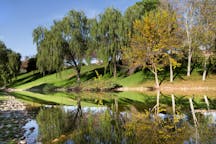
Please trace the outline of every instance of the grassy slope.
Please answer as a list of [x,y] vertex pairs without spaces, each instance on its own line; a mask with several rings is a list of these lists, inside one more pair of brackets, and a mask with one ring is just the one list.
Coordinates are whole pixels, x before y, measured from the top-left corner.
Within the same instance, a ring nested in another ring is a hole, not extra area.
[[[105,87],[112,87],[115,83],[123,86],[132,87],[139,87],[141,86],[146,87],[150,87],[154,86],[154,79],[152,73],[145,73],[145,74],[141,71],[134,74],[130,76],[121,76],[117,78],[114,78],[108,75],[102,76],[103,70],[102,66],[94,65],[89,66],[83,66],[81,74],[81,81],[80,85],[85,89],[93,88],[98,87],[98,88]],[[58,74],[53,74],[47,75],[43,77],[39,73],[33,72],[28,73],[18,76],[14,83],[10,87],[21,89],[38,88],[42,88],[47,85],[51,85],[57,87],[70,87],[77,86],[76,79],[76,72],[72,69],[67,69]],[[166,78],[160,77],[163,81],[161,87],[169,86],[174,87],[178,87],[187,86],[185,87],[194,86],[205,86],[216,87],[216,75],[209,75],[204,83],[201,80],[201,75],[195,71],[190,78],[187,77],[182,74],[177,75],[176,78],[172,84],[169,83],[169,77],[166,76]],[[77,102],[69,97],[69,96],[61,93],[51,94],[42,94],[23,91],[12,93],[18,98],[24,100],[28,100],[33,99],[33,101],[41,103],[45,103],[49,104],[50,103],[55,104],[57,103],[69,105],[73,105]],[[189,96],[199,94],[195,91],[190,93],[180,92],[179,95]],[[142,96],[135,96],[133,100],[138,101],[143,101]],[[123,95],[123,94],[118,95],[119,97],[128,98],[128,93]],[[91,105],[95,102],[83,102],[87,105]],[[164,94],[172,93],[172,91],[165,91]],[[99,75],[96,74],[95,70],[101,74]],[[212,96],[213,94],[215,98],[215,94],[213,91]],[[173,92],[176,93],[176,91]],[[153,95],[155,94],[150,94]]]
[[[19,92],[15,92],[11,93],[13,95],[17,98],[23,101],[32,105],[42,104],[53,105],[59,104],[66,105],[76,105],[77,103],[76,96],[75,94],[71,94],[69,95],[65,93],[60,93],[47,94],[35,93],[27,91],[23,91]],[[89,102],[81,101],[81,104],[87,106],[95,106],[95,104]]]
[[[103,66],[93,65],[89,66],[85,66],[82,68],[81,77],[81,83],[80,83],[83,88],[108,87],[114,86],[112,85],[114,84],[118,84],[124,86],[131,87],[135,87],[140,86],[149,87],[154,86],[154,78],[152,74],[148,72],[144,74],[144,72],[140,71],[129,76],[120,76],[116,78],[111,77],[109,74],[102,76],[103,72],[102,67],[103,69]],[[56,73],[44,76],[44,78],[41,74],[34,72],[32,72],[20,75],[10,87],[16,88],[19,89],[26,89],[34,87],[39,87],[48,84],[56,87],[68,87],[75,86],[77,85],[76,80],[76,74],[74,70],[72,69],[67,69],[57,74]],[[169,83],[169,77],[168,73],[164,74],[160,74],[160,80],[162,81],[161,86],[171,86],[175,87],[188,86],[202,86],[215,87],[216,83],[216,75],[210,75],[208,76],[206,81],[204,83],[201,79],[202,77],[198,72],[194,71],[191,77],[187,77],[183,74],[178,74],[175,79],[173,83]],[[96,75],[95,69],[98,73],[99,71],[100,75]]]
[[[74,70],[72,69],[66,69],[59,73],[56,73],[44,76],[44,77],[36,71],[20,75],[21,76],[18,76],[14,83],[9,87],[11,87],[19,89],[26,89],[38,86],[44,84],[50,84],[57,87],[64,87],[72,85],[75,83],[76,83],[76,74]],[[99,68],[101,66],[94,65],[89,67],[87,66],[83,67],[82,70],[81,74],[83,75],[87,73],[92,73],[92,70]],[[81,79],[83,82],[85,78],[85,76],[84,75]]]

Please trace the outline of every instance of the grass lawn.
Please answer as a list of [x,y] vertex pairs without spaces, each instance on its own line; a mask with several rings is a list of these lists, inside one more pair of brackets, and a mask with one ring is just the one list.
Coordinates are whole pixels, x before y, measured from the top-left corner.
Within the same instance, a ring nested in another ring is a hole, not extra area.
[[[123,75],[118,76],[120,77],[115,78],[108,74],[103,75],[104,69],[103,71],[103,66],[97,65],[92,65],[88,66],[83,66],[81,73],[81,81],[79,85],[85,89],[91,88],[112,87],[117,84],[126,87],[140,87],[138,86],[147,87],[154,87],[154,78],[153,74],[147,71],[147,72],[140,71],[133,74],[129,76]],[[55,87],[69,87],[78,86],[76,79],[76,72],[72,69],[66,69],[59,73],[51,74],[44,76],[37,72],[36,71],[20,75],[14,82],[10,87],[21,89],[38,88],[42,88],[48,85]],[[159,78],[161,82],[161,87],[184,87],[182,86],[189,87],[216,87],[216,75],[211,75],[213,74],[207,76],[207,80],[204,82],[201,80],[202,76],[200,73],[194,70],[190,78],[181,73],[175,75],[174,83],[169,83],[169,73],[159,73]],[[95,73],[99,73],[98,75]]]
[[[72,85],[74,85],[76,82],[76,71],[75,73],[74,69],[66,69],[61,72],[57,73],[51,74],[44,76],[38,72],[36,71],[31,72],[29,73],[23,74],[17,77],[13,84],[12,84],[9,86],[15,88],[20,89],[26,89],[38,86],[45,84],[49,84],[58,87],[66,87]],[[82,75],[81,81],[85,81],[89,75],[93,73],[93,70],[102,67],[97,65],[93,65],[91,66],[84,66],[82,69],[81,75]]]
[[[152,73],[148,72],[139,71],[129,76],[121,75],[115,78],[108,74],[103,75],[104,70],[103,66],[95,65],[88,66],[83,66],[81,73],[81,82],[77,85],[76,78],[76,72],[72,69],[66,69],[61,72],[57,74],[55,73],[44,76],[39,73],[35,71],[18,76],[14,83],[9,86],[17,89],[39,89],[43,90],[47,88],[57,87],[62,88],[80,86],[84,89],[99,88],[110,88],[116,85],[120,85],[124,87],[154,87],[154,77]],[[169,83],[169,73],[160,73],[160,79],[161,83],[162,93],[166,95],[173,93],[177,95],[188,97],[197,97],[199,96],[202,100],[204,93],[212,98],[216,98],[216,91],[212,90],[202,91],[193,90],[187,91],[176,90],[175,88],[188,87],[205,87],[216,88],[216,75],[208,75],[206,81],[204,82],[201,80],[202,76],[198,71],[194,71],[190,77],[185,76],[185,73],[180,73],[176,75],[173,83]],[[26,91],[16,91],[11,94],[15,96],[20,99],[37,103],[53,104],[76,105],[76,96],[62,93],[48,94],[37,93]],[[87,106],[88,105],[97,105],[101,103],[110,103],[110,95],[106,97],[104,94],[100,97],[96,96],[96,98],[89,93],[85,93],[83,104]],[[119,93],[118,96],[123,102],[128,100],[128,102],[144,102],[143,94],[136,95],[128,93]],[[148,91],[148,95],[155,95],[154,92],[150,93]],[[168,89],[162,89],[167,87],[171,87]],[[0,99],[2,99],[1,96],[2,94],[0,92]],[[96,102],[92,101],[93,98]]]
[[[47,94],[35,93],[27,91],[22,91],[18,92],[14,92],[10,94],[14,96],[18,99],[27,103],[31,105],[45,104],[46,105],[77,105],[77,97],[79,97],[79,94],[69,93],[65,93],[59,92],[51,94]],[[86,106],[97,106],[97,104],[95,104],[90,101],[82,101],[81,99],[81,105]]]

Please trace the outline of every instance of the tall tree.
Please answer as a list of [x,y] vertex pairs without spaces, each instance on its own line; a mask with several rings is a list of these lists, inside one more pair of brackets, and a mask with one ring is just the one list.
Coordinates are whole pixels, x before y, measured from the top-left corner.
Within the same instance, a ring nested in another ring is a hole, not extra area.
[[[123,50],[123,52],[125,48],[130,47],[130,41],[132,36],[135,31],[133,28],[133,23],[135,20],[139,20],[142,19],[143,16],[150,11],[157,9],[159,5],[159,0],[143,0],[141,1],[134,4],[134,5],[127,8],[124,14],[123,21],[124,19],[124,23],[123,40],[123,46],[124,44]],[[141,67],[139,65],[133,66],[135,67],[130,67],[129,71],[128,73],[130,74],[134,72],[137,68],[137,67]],[[125,65],[128,65],[128,63],[127,61],[123,61],[124,66]]]
[[61,71],[64,66],[65,62],[72,65],[75,69],[77,73],[77,80],[80,81],[80,74],[82,62],[83,58],[84,58],[87,47],[87,36],[88,32],[87,25],[87,19],[84,13],[82,12],[78,12],[74,10],[71,10],[62,20],[58,21],[54,21],[54,24],[49,31],[43,28],[39,27],[34,30],[33,35],[33,41],[36,42],[38,48],[37,63],[38,68],[43,72],[46,71],[54,71],[52,70]]
[[58,71],[62,70],[63,66],[63,60],[61,48],[61,41],[59,41],[58,37],[58,33],[56,33],[52,28],[51,30],[46,32],[45,34],[45,38],[40,45],[40,48],[37,55],[38,62],[37,60],[37,65],[40,71],[41,69],[42,71],[43,72],[47,71],[51,72],[54,71]]
[[[171,48],[176,44],[172,43],[169,43],[172,41],[172,37],[175,36],[176,23],[174,22],[176,21],[175,17],[169,17],[171,16],[169,12],[169,11],[161,9],[154,11],[152,11],[147,14],[140,20],[135,20],[133,29],[134,27],[135,32],[131,40],[131,48],[125,50],[124,53],[125,58],[127,59],[131,66],[136,65],[141,65],[144,67],[146,67],[154,74],[155,78],[155,87],[159,89],[159,86],[158,71],[162,70],[163,66],[164,68],[165,61],[164,61],[168,55],[167,48]],[[173,24],[169,25],[170,21],[173,21]]]
[[79,82],[80,78],[80,73],[83,59],[84,59],[86,52],[88,48],[87,45],[88,35],[87,18],[83,12],[78,12],[73,10],[68,13],[68,14],[62,21],[60,25],[61,28],[60,29],[62,32],[62,37],[65,42],[64,45],[65,58],[67,62],[68,63],[74,66],[77,73],[77,79]]
[[166,10],[167,12],[167,17],[165,17],[164,21],[166,24],[164,25],[167,25],[167,29],[163,36],[164,38],[165,36],[166,41],[165,46],[166,44],[167,57],[169,65],[170,71],[170,82],[173,82],[174,74],[174,69],[179,66],[181,65],[178,61],[182,56],[182,30],[180,27],[180,23],[177,18],[178,17],[176,12],[172,6],[172,3],[171,3],[166,0],[161,1],[161,3],[160,8]]
[[99,28],[98,30],[99,25],[98,27],[98,22],[96,18],[91,18],[93,19],[88,19],[87,26],[88,24],[89,34],[87,41],[88,39],[88,48],[89,48],[87,52],[87,57],[86,57],[88,62],[90,62],[90,59],[93,57],[97,57],[98,54],[98,58],[99,58],[103,57],[100,54],[100,49],[98,48],[100,45]]
[[99,42],[98,45],[99,47],[97,53],[98,51],[98,55],[103,61],[110,69],[110,71],[113,75],[115,78],[117,75],[117,62],[120,56],[120,51],[122,44],[123,36],[122,38],[123,25],[123,21],[121,13],[117,9],[111,8],[107,8],[104,13],[99,16],[99,20],[97,26],[96,38]]
[[49,53],[45,53],[46,47],[45,48],[45,44],[41,44],[44,43],[45,39],[45,34],[47,34],[48,30],[44,27],[38,26],[40,27],[38,27],[33,30],[33,35],[32,33],[33,39],[33,43],[35,43],[37,48],[37,60],[36,64],[40,72],[46,73],[44,72],[47,70],[46,67],[48,65],[47,62],[48,62],[47,60],[47,56],[49,56]]
[[196,33],[194,33],[197,25],[197,14],[198,10],[197,8],[196,1],[190,0],[186,0],[182,6],[181,4],[183,19],[184,27],[186,35],[186,45],[188,48],[188,57],[187,72],[187,76],[190,76],[191,72],[191,66],[193,53],[196,47],[196,41],[197,43],[196,37]]
[[207,69],[207,65],[211,57],[215,52],[216,50],[215,46],[216,34],[216,1],[203,0],[198,2],[199,12],[199,42],[200,46],[199,47],[202,52],[203,58],[204,56],[203,65],[203,73],[202,80],[205,81],[206,79]]

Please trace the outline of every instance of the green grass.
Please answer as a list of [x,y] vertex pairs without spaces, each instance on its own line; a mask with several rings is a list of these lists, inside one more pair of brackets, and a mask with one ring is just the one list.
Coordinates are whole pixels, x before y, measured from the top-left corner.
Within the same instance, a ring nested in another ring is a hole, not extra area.
[[141,71],[139,72],[138,72],[132,75],[121,79],[121,77],[118,82],[118,83],[124,86],[131,86],[138,85],[144,82],[144,78],[145,76],[143,72]]
[[[106,87],[111,87],[116,84],[124,86],[137,86],[144,83],[149,83],[147,84],[153,85],[152,78],[153,78],[151,72],[150,74],[148,73],[144,74],[144,72],[140,71],[133,74],[129,76],[120,76],[116,78],[114,78],[109,74],[103,75],[104,70],[103,66],[95,65],[92,65],[88,66],[83,66],[81,72],[81,86],[84,88]],[[76,72],[72,69],[66,69],[59,73],[56,73],[43,76],[43,75],[36,71],[20,75],[20,76],[16,77],[18,78],[9,86],[17,89],[19,89],[40,88],[46,85],[48,85],[56,87],[71,87],[76,86],[78,85],[76,79]],[[100,74],[99,78],[96,73],[96,71]]]
[[[19,92],[14,92],[10,94],[16,97],[16,98],[29,104],[32,105],[44,104],[49,105],[77,105],[77,99],[76,99],[79,95],[80,94],[68,93],[63,93],[59,92],[51,94],[47,94],[35,93],[27,91],[23,91]],[[95,106],[97,105],[89,101],[81,101],[81,105],[86,106]]]
[[[72,85],[74,85],[76,82],[76,72],[72,69],[66,69],[61,72],[57,73],[51,74],[44,76],[36,71],[20,75],[17,78],[12,85],[9,86],[11,87],[19,89],[27,89],[45,84],[49,84],[58,87],[66,87]],[[85,81],[85,79],[87,79],[86,73],[92,73],[92,70],[102,67],[97,65],[93,65],[91,66],[84,66],[82,69],[81,75],[85,75],[82,77],[81,76],[81,81]]]
[[[154,86],[154,75],[148,71],[145,71],[145,73],[142,71],[137,72],[129,76],[124,75],[114,78],[109,74],[102,75],[104,71],[103,66],[97,65],[92,65],[88,66],[83,66],[81,72],[81,83],[77,85],[76,76],[76,72],[72,69],[68,69],[61,71],[63,72],[51,74],[44,76],[37,72],[36,71],[25,74],[18,76],[14,83],[9,87],[20,89],[39,88],[43,89],[45,86],[52,87],[73,87],[79,85],[85,89],[94,88],[98,87],[99,88],[107,87],[111,87],[117,84],[126,87],[138,87],[136,86],[150,87]],[[178,86],[185,85],[186,83],[191,84],[195,84],[200,85],[198,84],[209,86],[216,86],[216,75],[208,75],[205,83],[201,81],[202,75],[195,69],[192,73],[191,77],[187,77],[184,72],[176,72],[175,77],[173,84],[178,84]],[[159,78],[163,85],[170,85],[169,80],[169,74],[170,73],[166,72],[159,73]],[[96,71],[100,74],[97,77]]]
[[[66,69],[59,73],[50,74],[44,76],[36,71],[20,75],[17,78],[14,82],[10,87],[18,89],[44,90],[55,88],[55,87],[64,88],[80,86],[85,90],[95,88],[110,88],[116,85],[120,85],[124,87],[150,87],[154,86],[154,78],[153,74],[148,71],[139,71],[129,76],[123,75],[118,76],[120,77],[115,78],[108,74],[103,75],[104,70],[103,66],[97,65],[92,65],[88,66],[83,66],[81,72],[81,83],[77,84],[75,71],[72,69]],[[163,72],[159,73],[160,79],[162,82],[162,86],[180,87],[183,86],[209,86],[216,87],[216,75],[208,75],[206,82],[201,82],[202,75],[197,71],[195,69],[190,77],[185,76],[185,72],[178,72],[172,84],[169,81],[169,73]],[[72,95],[61,93],[49,94],[37,93],[26,91],[17,92],[11,93],[18,98],[23,100],[38,103],[53,104],[76,105],[76,100]],[[101,103],[106,104],[110,104],[110,95],[108,96],[102,95],[103,98],[91,96],[95,94],[85,94],[83,103],[86,105],[97,105]],[[136,95],[128,93],[120,93],[118,95],[119,99],[122,99],[122,102],[141,103],[146,100],[142,94]],[[199,92],[195,91],[189,93],[183,92],[178,92],[174,91],[178,95],[186,95],[190,96],[194,95],[198,95]],[[215,98],[215,92],[212,92],[213,98]],[[171,92],[169,91],[163,93],[168,94]],[[99,75],[96,74],[98,71]],[[154,95],[153,93],[149,95]]]

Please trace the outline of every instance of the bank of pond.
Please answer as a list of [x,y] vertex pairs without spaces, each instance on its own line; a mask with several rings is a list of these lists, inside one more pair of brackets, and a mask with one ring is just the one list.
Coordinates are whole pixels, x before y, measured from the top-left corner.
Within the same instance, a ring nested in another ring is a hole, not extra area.
[[[24,100],[27,105],[25,112],[22,111],[10,112],[10,116],[5,116],[1,115],[0,120],[1,122],[0,143],[14,143],[21,142],[30,144],[37,143],[75,144],[77,143],[104,144],[108,143],[119,144],[129,144],[133,143],[148,144],[162,144],[171,143],[175,144],[182,143],[186,144],[201,143],[216,143],[216,105],[214,96],[209,97],[205,96],[197,98],[196,96],[175,96],[173,101],[173,95],[167,95],[160,93],[159,101],[159,105],[157,105],[157,95],[154,93],[147,94],[130,92],[124,92],[122,93],[61,93],[57,94],[53,93],[53,97],[62,95],[62,99],[67,95],[74,103],[70,105],[66,105],[35,99],[27,102],[27,96],[19,94],[16,95],[19,100]],[[193,110],[191,108],[190,97],[192,100]],[[195,123],[193,113],[195,113],[196,121]],[[15,129],[16,125],[19,125],[18,129]],[[43,96],[47,96],[45,92]],[[205,97],[207,97],[207,103]]]

